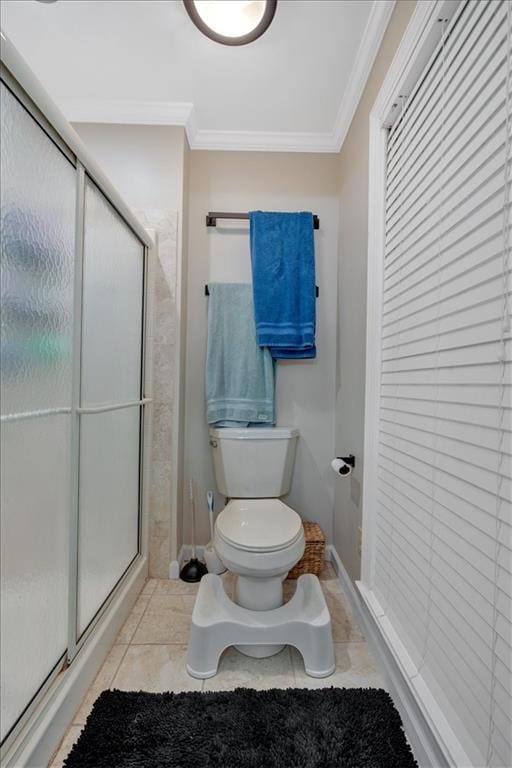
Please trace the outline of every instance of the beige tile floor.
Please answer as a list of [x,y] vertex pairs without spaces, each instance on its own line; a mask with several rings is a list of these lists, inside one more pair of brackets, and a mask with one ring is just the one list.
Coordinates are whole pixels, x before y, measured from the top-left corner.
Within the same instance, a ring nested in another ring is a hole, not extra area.
[[[347,599],[340,587],[331,565],[327,563],[320,578],[331,614],[336,657],[336,671],[331,677],[315,680],[306,675],[300,654],[294,648],[286,647],[277,655],[264,659],[252,659],[231,648],[223,654],[217,676],[204,681],[196,680],[188,676],[185,667],[188,634],[195,597],[199,585],[190,585],[180,581],[148,580],[100,671],[83,700],[49,768],[61,768],[63,761],[80,734],[95,700],[103,690],[110,688],[151,691],[228,690],[243,686],[259,689],[295,687],[313,688],[334,686],[341,687],[386,687],[362,634],[353,616]],[[289,599],[295,588],[295,582],[285,582],[285,599]],[[226,592],[231,593],[233,583],[232,574],[225,574]]]

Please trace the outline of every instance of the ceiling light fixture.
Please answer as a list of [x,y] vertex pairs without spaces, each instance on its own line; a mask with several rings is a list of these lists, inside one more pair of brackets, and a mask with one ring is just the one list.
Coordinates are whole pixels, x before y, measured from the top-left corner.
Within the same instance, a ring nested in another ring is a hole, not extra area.
[[187,12],[192,21],[201,32],[214,41],[227,45],[245,45],[259,38],[269,27],[275,14],[277,4],[277,0],[183,0]]

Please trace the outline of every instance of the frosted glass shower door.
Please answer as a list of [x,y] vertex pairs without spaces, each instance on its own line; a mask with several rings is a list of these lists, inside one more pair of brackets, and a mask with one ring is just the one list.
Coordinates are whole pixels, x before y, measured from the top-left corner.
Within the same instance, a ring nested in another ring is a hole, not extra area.
[[68,625],[68,516],[70,492],[70,441],[75,211],[75,168],[5,85],[1,87],[1,394],[1,687],[2,691],[1,736],[6,736],[66,652]]
[[82,315],[82,351],[78,533],[78,576],[77,621],[78,635],[82,634],[137,554],[139,546],[139,474],[142,379],[143,294],[144,288],[144,247],[91,181],[87,179],[85,193],[84,245]]

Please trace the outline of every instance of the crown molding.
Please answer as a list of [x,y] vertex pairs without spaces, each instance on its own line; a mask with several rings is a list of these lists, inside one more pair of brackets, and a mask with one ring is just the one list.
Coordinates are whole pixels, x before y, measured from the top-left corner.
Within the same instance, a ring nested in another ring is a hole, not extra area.
[[170,125],[187,126],[195,105],[189,102],[170,102],[126,100],[74,99],[59,101],[60,107],[70,122],[113,123],[160,125]]
[[331,153],[336,151],[333,142],[333,135],[329,133],[270,132],[258,131],[230,131],[216,130],[210,131],[199,129],[192,136],[187,132],[190,148],[194,150],[217,150],[246,151]]
[[170,102],[119,100],[70,99],[61,103],[61,108],[70,122],[80,122],[159,125],[175,125],[185,127],[190,149],[197,150],[262,151],[273,152],[336,153],[340,151],[358,105],[395,5],[395,0],[374,0],[370,13],[335,121],[333,130],[329,132],[289,132],[210,130],[202,128],[198,125],[194,104],[189,102]]
[[362,95],[367,81],[395,6],[395,0],[374,0],[372,8],[351,71],[347,88],[343,96],[336,118],[333,131],[334,141],[337,152],[341,149]]

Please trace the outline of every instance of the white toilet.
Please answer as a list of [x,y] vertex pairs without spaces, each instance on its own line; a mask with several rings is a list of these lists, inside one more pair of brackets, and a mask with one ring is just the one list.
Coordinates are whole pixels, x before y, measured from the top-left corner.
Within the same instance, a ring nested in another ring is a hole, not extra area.
[[[209,430],[217,489],[230,500],[216,519],[214,545],[218,555],[227,568],[237,575],[234,598],[237,604],[251,610],[262,611],[277,608],[283,604],[282,583],[289,571],[304,554],[305,543],[302,522],[299,514],[278,499],[289,491],[298,437],[298,429],[285,427],[263,428],[226,428]],[[259,646],[239,647],[245,654],[258,657],[268,656],[278,652],[282,646]]]
[[282,428],[210,429],[210,444],[212,448],[217,489],[229,499],[215,523],[214,545],[218,555],[229,570],[236,574],[234,601],[227,596],[221,576],[209,573],[202,578],[193,610],[187,657],[187,671],[194,678],[205,679],[216,675],[221,654],[232,645],[248,656],[263,658],[277,653],[286,645],[294,646],[302,654],[306,673],[313,677],[326,677],[334,672],[335,664],[330,615],[318,578],[310,573],[299,576],[294,596],[284,605],[282,584],[289,571],[302,556],[305,546],[302,522],[298,514],[278,498],[289,491],[299,430]]

